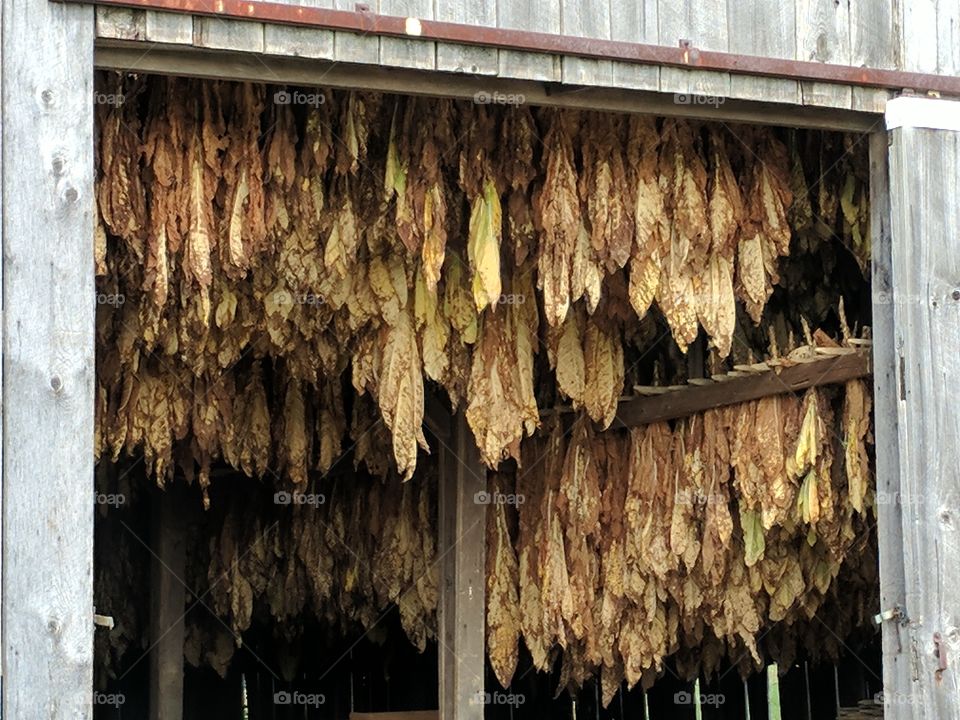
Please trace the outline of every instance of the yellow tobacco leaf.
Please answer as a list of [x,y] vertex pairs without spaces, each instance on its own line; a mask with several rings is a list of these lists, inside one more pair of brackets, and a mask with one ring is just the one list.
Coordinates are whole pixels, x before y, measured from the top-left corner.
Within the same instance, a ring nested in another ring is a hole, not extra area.
[[488,179],[484,183],[482,195],[474,199],[469,225],[468,250],[468,259],[473,274],[472,289],[476,310],[480,312],[489,305],[496,303],[501,293],[500,260],[500,245],[502,229],[502,213],[500,199],[493,181]]

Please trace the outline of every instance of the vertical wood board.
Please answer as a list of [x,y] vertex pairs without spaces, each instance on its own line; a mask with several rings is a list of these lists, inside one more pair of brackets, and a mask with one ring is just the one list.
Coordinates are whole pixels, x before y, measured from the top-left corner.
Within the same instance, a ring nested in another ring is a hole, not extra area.
[[[380,42],[380,64],[387,66],[430,70],[435,69],[436,53],[436,42],[418,39],[403,39],[392,37],[381,37]],[[415,25],[417,20],[433,20],[433,0],[380,0],[381,14],[404,17],[408,18],[408,27]]]
[[[842,64],[849,64],[851,56],[850,41],[850,9],[846,2],[837,3],[832,0],[796,0],[796,59],[803,61]],[[852,88],[833,84],[814,82],[801,82],[802,103],[831,107],[850,108],[852,101]]]
[[146,11],[122,8],[104,7],[96,7],[96,37],[101,38],[128,40],[146,40]]
[[230,50],[255,53],[262,53],[264,49],[264,24],[257,22],[210,17],[196,16],[194,20],[194,34],[193,43],[198,47],[213,49]]
[[[659,44],[676,48],[681,40],[689,40],[694,47],[707,50],[724,51],[729,50],[726,0],[661,0],[658,6]],[[693,71],[663,67],[660,72],[661,91],[675,94],[677,103],[690,103],[692,94],[721,99],[731,96],[731,74],[706,71]]]
[[152,11],[148,10],[146,14],[146,39],[150,42],[169,44],[193,44],[193,16],[164,12]]
[[[658,11],[657,0],[639,0],[630,3],[614,2],[610,3],[610,13],[611,35],[614,40],[651,44],[658,44]],[[618,87],[659,91],[660,67],[619,62],[613,62],[611,85]]]
[[[497,4],[497,27],[525,30],[533,27],[541,32],[557,34],[561,32],[561,0],[528,0],[521,2],[503,0]],[[527,53],[515,51],[503,50],[499,52],[499,75],[506,78],[559,82],[561,78],[561,62],[558,56],[540,53]]]
[[[562,24],[563,35],[592,38],[611,39],[610,6],[608,0],[561,0]],[[599,85],[608,86],[612,84],[613,76],[613,63],[608,60],[587,59],[575,57],[562,57],[561,62],[562,82],[577,85]]]
[[[948,720],[960,719],[960,677],[956,663],[960,653],[960,620],[955,603],[960,587],[960,476],[960,411],[955,401],[956,378],[960,369],[960,299],[960,249],[955,240],[960,234],[960,133],[909,128],[893,130],[890,157],[894,343],[897,354],[897,401],[906,608],[910,617],[905,647],[910,656],[912,682],[897,701],[909,703],[913,719]],[[939,674],[934,633],[941,633],[948,668]]]
[[[437,69],[444,71],[462,72],[471,74],[496,75],[499,69],[498,49],[494,48],[476,47],[446,43],[437,43]],[[482,2],[462,2],[455,0],[434,0],[434,18],[439,21],[461,23],[489,27],[496,27],[497,19],[497,0],[486,0]]]
[[87,720],[92,716],[93,586],[94,270],[93,263],[93,51],[95,20],[93,7],[34,0],[14,0],[2,3],[2,133],[3,351],[2,462],[3,716],[9,718],[65,718]]
[[[368,33],[354,33],[334,31],[334,57],[336,61],[357,63],[376,64],[380,62],[380,38],[376,35]],[[354,11],[358,4],[357,0],[334,0],[336,10]],[[370,13],[377,13],[381,11],[377,0],[364,0],[364,4],[368,7]]]
[[[796,8],[794,2],[733,2],[728,3],[727,17],[730,52],[749,55],[794,59],[797,53]],[[800,99],[799,83],[793,80],[774,78],[760,78],[734,74],[731,78],[731,95],[737,98],[773,102],[799,103]]]
[[[880,611],[905,605],[902,514],[899,500],[901,491],[898,438],[896,359],[897,355],[894,343],[894,278],[892,273],[887,135],[886,131],[876,131],[869,138],[871,235],[872,263],[871,275],[873,316],[872,321],[873,355],[874,426],[876,465],[877,527],[880,573]],[[902,651],[907,639],[906,631],[895,621],[887,621],[881,625],[883,686],[891,690],[909,686],[909,656]],[[907,720],[910,716],[910,706],[892,701],[896,696],[892,694],[884,710],[886,720]]]

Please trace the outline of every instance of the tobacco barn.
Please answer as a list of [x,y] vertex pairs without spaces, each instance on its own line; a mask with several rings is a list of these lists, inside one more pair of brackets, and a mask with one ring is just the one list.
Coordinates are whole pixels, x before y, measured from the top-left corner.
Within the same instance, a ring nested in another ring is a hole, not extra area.
[[507,718],[960,718],[957,535],[956,417],[948,385],[958,335],[960,194],[960,49],[956,3],[932,3],[927,14],[883,0],[861,3],[482,3],[476,6],[381,0],[377,6],[180,0],[31,1],[4,6],[2,21],[3,462],[2,713],[11,718],[326,718],[400,720]]

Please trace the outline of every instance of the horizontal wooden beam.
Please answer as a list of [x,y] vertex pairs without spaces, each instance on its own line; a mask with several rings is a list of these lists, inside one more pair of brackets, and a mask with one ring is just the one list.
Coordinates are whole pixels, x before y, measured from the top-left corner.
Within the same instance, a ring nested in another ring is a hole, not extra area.
[[822,385],[841,383],[871,374],[871,356],[866,350],[841,355],[829,356],[791,366],[748,375],[706,385],[696,385],[655,396],[630,398],[621,401],[612,428],[621,429],[685,417],[713,408],[739,403]]
[[[947,74],[941,75],[715,51],[697,48],[689,41],[681,41],[678,46],[668,46],[432,20],[379,14],[368,11],[350,11],[259,0],[218,0],[215,4],[203,0],[92,0],[96,5],[172,12],[237,20],[247,20],[351,32],[367,35],[420,39],[502,49],[691,69],[806,81],[836,83],[899,90],[906,88],[960,95],[960,78]],[[91,0],[63,0],[73,2],[87,2]]]
[[366,90],[424,96],[469,99],[493,89],[502,94],[520,96],[530,105],[644,114],[722,122],[746,123],[827,130],[867,132],[882,128],[882,116],[868,112],[743,100],[727,99],[720,105],[678,104],[673,94],[610,88],[564,86],[551,83],[503,78],[477,77],[465,74],[386,67],[302,58],[270,56],[268,65],[261,54],[221,51],[185,46],[168,47],[136,41],[99,39],[95,51],[95,64],[98,68],[137,73],[148,73],[229,80]]

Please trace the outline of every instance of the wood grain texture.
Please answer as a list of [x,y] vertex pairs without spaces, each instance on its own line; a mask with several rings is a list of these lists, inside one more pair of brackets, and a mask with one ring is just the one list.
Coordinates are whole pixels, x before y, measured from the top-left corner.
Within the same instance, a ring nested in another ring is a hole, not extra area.
[[[630,3],[614,2],[610,4],[611,39],[641,43],[658,44],[658,7],[657,0],[638,0]],[[653,66],[644,66],[614,61],[611,85],[618,87],[649,90],[659,90],[660,68]]]
[[[658,4],[659,44],[676,48],[680,40],[689,40],[694,47],[708,50],[723,51],[729,50],[726,0],[663,0]],[[660,85],[663,92],[685,95],[692,94],[725,98],[730,97],[731,81],[729,73],[684,70],[672,68],[662,68],[660,72]]]
[[[895,26],[895,8],[892,0],[866,0],[850,3],[850,29],[851,65],[891,69],[899,67],[899,56],[902,49],[898,32]],[[874,112],[884,112],[889,92],[884,90],[869,88],[854,88],[852,92],[852,109]]]
[[[437,54],[436,61],[438,70],[488,75],[496,75],[499,70],[499,61],[498,50],[494,48],[473,47],[447,43],[437,43]],[[491,27],[496,27],[497,19],[497,0],[487,0],[483,2],[462,2],[458,0],[434,0],[434,18],[439,21],[462,23]]]
[[126,40],[146,40],[146,11],[122,8],[102,7],[96,7],[96,37]]
[[[552,33],[560,33],[562,28],[561,17],[561,0],[527,0],[519,2],[505,0],[497,3],[497,27],[517,29],[528,29],[535,26],[539,32]],[[509,51],[500,51],[499,56],[499,73],[500,77],[555,82],[561,81],[561,62],[558,56],[546,54]]]
[[[938,0],[902,0],[897,5],[900,11],[900,59],[903,70],[921,72],[936,73],[938,64],[938,30],[937,26]],[[939,0],[945,2],[953,2],[956,0]]]
[[193,44],[193,17],[179,14],[151,11],[147,10],[146,15],[146,39],[150,42],[168,44]]
[[[611,39],[610,6],[609,0],[561,0],[561,13],[563,34],[572,36],[607,39]],[[574,57],[562,57],[561,62],[561,70],[562,82],[577,85],[611,85],[613,80],[613,65],[611,61],[578,58]]]
[[[761,56],[794,59],[797,53],[796,7],[793,2],[745,2],[741,0],[729,2],[727,19],[730,52]],[[766,78],[732,75],[730,95],[739,98],[775,102],[798,103],[800,99],[799,83],[789,79]]]
[[[358,33],[334,32],[334,56],[337,61],[344,62],[372,64],[380,63],[380,38],[374,34]],[[354,11],[358,0],[334,0],[335,9],[350,11]],[[372,14],[380,12],[379,0],[363,0]]]
[[940,75],[960,75],[960,3],[955,0],[938,0],[937,7],[937,70]]
[[[831,0],[796,0],[796,60],[842,64],[849,64],[851,56],[850,43],[850,12],[848,3]],[[801,82],[802,103],[823,106],[849,108],[852,102],[852,88],[827,83]]]
[[[313,28],[290,27],[267,23],[264,27],[264,52],[273,55],[315,58],[334,58],[334,35],[332,31]],[[288,4],[309,7],[333,8],[333,0],[284,0]]]
[[2,238],[4,318],[3,327],[2,581],[3,595],[3,718],[88,720],[92,717],[93,581],[94,276],[93,257],[93,54],[95,23],[93,7],[34,0],[10,0],[2,4],[0,64],[3,68],[2,101]]
[[710,409],[800,390],[813,386],[841,383],[854,378],[864,377],[870,374],[870,356],[866,353],[857,352],[845,355],[832,356],[782,369],[778,372],[766,372],[707,385],[695,386],[655,396],[634,397],[620,401],[615,419],[611,427],[621,429],[685,417]]
[[186,512],[190,499],[183,484],[173,484],[166,490],[153,489],[151,510],[150,565],[150,643],[149,714],[150,720],[182,720],[184,707],[183,688],[184,641],[185,633],[184,619],[186,610],[185,560]]
[[[436,54],[436,42],[419,39],[409,40],[383,36],[380,40],[380,64],[387,66],[435,70]],[[433,0],[380,0],[381,14],[428,20],[433,19]]]
[[453,430],[453,443],[441,443],[438,510],[439,514],[439,544],[441,577],[438,607],[440,696],[440,717],[452,720],[483,720],[485,704],[476,702],[477,695],[484,692],[485,654],[485,539],[486,505],[476,501],[475,496],[487,490],[486,471],[480,460],[475,440],[461,412],[451,419]]
[[[874,393],[874,424],[877,497],[886,500],[877,504],[878,540],[880,575],[880,609],[884,611],[898,605],[905,607],[905,588],[903,554],[903,529],[900,503],[893,500],[900,497],[901,489],[898,440],[896,353],[894,341],[894,307],[892,301],[894,286],[891,252],[887,132],[879,131],[871,134],[869,141],[870,175],[870,189],[873,317],[872,322],[874,365],[873,383]],[[909,688],[910,674],[909,656],[903,652],[905,634],[896,621],[882,624],[882,654],[883,686],[891,690]],[[884,709],[887,720],[907,720],[911,714],[907,704],[891,702]]]
[[257,53],[262,53],[264,49],[264,24],[256,22],[223,19],[218,17],[206,17],[196,16],[194,20],[194,43],[197,47]]
[[[960,288],[960,245],[952,241],[960,235],[960,133],[901,127],[893,132],[890,153],[893,334],[897,371],[897,421],[906,607],[910,620],[904,631],[904,649],[910,659],[910,686],[896,689],[910,700],[910,717],[920,720],[957,720],[960,716],[960,673],[956,672],[960,649],[960,620],[956,606],[960,585],[960,476],[960,411],[956,402],[956,379],[960,370],[960,302],[953,297]],[[948,669],[939,674],[933,633],[942,634]]]

